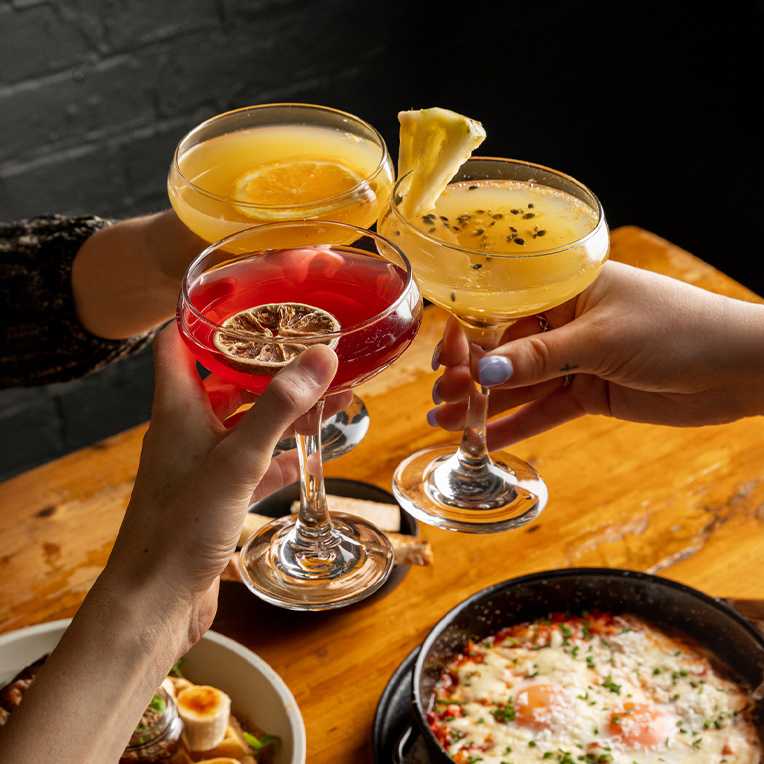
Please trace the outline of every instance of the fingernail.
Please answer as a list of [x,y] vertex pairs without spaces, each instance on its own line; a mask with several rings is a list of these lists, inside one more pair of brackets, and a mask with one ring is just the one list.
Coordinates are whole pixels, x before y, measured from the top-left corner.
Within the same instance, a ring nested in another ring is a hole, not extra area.
[[436,371],[440,368],[440,364],[438,362],[438,357],[443,345],[443,340],[439,341],[434,350],[431,363],[432,370]]
[[438,391],[438,387],[440,380],[439,378],[434,384],[432,392],[432,399],[436,406],[444,402]]
[[430,426],[435,428],[439,427],[436,417],[437,413],[439,409],[436,408],[428,412],[427,417],[427,421]]
[[323,382],[332,369],[334,363],[331,355],[324,352],[315,352],[312,346],[300,354],[297,359],[297,363],[316,381]]
[[480,384],[484,387],[489,387],[504,383],[512,376],[513,370],[512,364],[506,357],[498,355],[488,355],[479,360],[477,366]]

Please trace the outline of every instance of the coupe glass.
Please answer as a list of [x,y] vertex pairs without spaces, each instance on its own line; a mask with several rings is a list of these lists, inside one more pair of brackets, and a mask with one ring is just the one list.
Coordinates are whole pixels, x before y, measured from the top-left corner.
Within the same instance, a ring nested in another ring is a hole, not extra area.
[[[263,225],[234,234],[209,247],[191,264],[183,282],[177,314],[182,336],[201,364],[222,378],[254,393],[261,393],[279,366],[267,366],[271,359],[287,360],[315,343],[333,346],[340,364],[326,395],[348,390],[373,377],[398,358],[414,338],[422,318],[422,299],[407,259],[396,247],[376,233],[339,223],[326,221],[296,221]],[[295,429],[301,469],[300,514],[274,520],[250,538],[240,552],[240,570],[245,581],[255,594],[270,603],[294,610],[323,610],[351,604],[374,592],[386,580],[393,562],[392,548],[385,534],[360,518],[339,514],[328,515],[321,460],[321,426],[322,399]],[[280,317],[266,332],[231,320],[232,316],[253,314]],[[309,318],[295,321],[288,318],[296,309]]]
[[[200,124],[179,142],[169,173],[168,190],[171,204],[182,221],[209,244],[257,224],[291,220],[322,219],[343,222],[363,228],[372,227],[389,198],[394,178],[393,166],[383,138],[372,126],[352,115],[331,108],[307,104],[278,103],[248,107],[218,115]],[[324,460],[336,458],[354,448],[364,437],[369,425],[368,411],[357,396],[349,407],[324,423]],[[291,192],[294,184],[305,190],[298,202],[283,203],[285,191]],[[290,438],[280,443],[276,452],[296,447]],[[299,168],[300,178],[291,177],[288,168]]]
[[[538,165],[507,159],[474,157],[467,161],[450,183],[433,212],[410,220],[401,211],[411,176],[400,178],[377,229],[399,246],[409,258],[424,297],[452,313],[458,319],[470,343],[470,365],[474,372],[478,359],[499,344],[504,330],[519,318],[539,314],[572,298],[594,281],[608,257],[609,236],[601,204],[587,188],[567,175]],[[486,445],[486,421],[489,391],[474,383],[470,393],[466,425],[460,445],[428,447],[403,461],[394,473],[394,496],[408,512],[424,522],[449,530],[481,533],[496,532],[518,527],[537,517],[547,502],[548,490],[541,476],[529,465],[505,451],[489,454]]]

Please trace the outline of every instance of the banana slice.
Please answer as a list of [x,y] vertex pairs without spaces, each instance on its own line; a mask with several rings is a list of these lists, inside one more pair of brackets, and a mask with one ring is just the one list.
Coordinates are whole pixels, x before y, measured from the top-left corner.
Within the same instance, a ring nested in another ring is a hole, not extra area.
[[184,724],[184,729],[189,749],[193,751],[207,751],[219,745],[225,736],[229,721],[231,700],[225,693],[213,687],[201,685],[195,685],[179,692],[176,701],[179,714]]

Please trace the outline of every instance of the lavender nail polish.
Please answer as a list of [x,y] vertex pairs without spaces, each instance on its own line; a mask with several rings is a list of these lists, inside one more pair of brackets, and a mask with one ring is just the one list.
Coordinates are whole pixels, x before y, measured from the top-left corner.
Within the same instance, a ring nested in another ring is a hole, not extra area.
[[437,408],[428,412],[427,417],[427,421],[430,426],[435,428],[439,427],[436,417],[438,410]]
[[432,399],[435,405],[440,405],[443,401],[438,391],[438,386],[441,379],[437,379],[433,387],[432,394]]
[[495,355],[487,355],[478,361],[477,367],[480,384],[484,387],[489,387],[501,384],[505,382],[512,376],[513,370],[511,362],[503,356]]
[[434,350],[431,363],[432,370],[436,371],[440,368],[440,364],[438,362],[438,357],[443,345],[443,340],[439,341]]

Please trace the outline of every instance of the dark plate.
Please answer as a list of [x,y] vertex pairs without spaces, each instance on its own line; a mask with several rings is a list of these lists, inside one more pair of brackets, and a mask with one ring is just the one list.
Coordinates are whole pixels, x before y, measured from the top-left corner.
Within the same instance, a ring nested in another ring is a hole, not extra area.
[[[327,494],[397,505],[393,494],[375,485],[356,480],[341,478],[325,478],[325,486]],[[300,494],[299,484],[295,483],[280,490],[252,505],[249,511],[274,518],[289,515],[293,501],[299,500]],[[376,593],[361,602],[370,602],[379,597],[390,593],[405,577],[409,571],[410,565],[395,565],[384,585]],[[400,508],[401,522],[401,533],[418,537],[418,528],[415,520]]]

